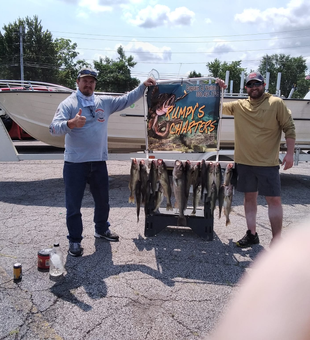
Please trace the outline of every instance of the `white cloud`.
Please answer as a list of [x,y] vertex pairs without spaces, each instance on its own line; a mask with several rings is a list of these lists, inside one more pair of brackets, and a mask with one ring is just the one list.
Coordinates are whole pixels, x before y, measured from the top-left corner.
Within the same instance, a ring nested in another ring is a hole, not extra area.
[[83,17],[88,18],[93,13],[107,12],[111,12],[113,11],[115,7],[122,6],[120,7],[125,6],[136,2],[140,0],[61,0],[59,1],[71,4],[76,4],[77,6],[77,13],[79,17]]
[[[246,9],[241,13],[235,15],[235,21],[245,24],[256,25],[257,31],[270,33],[270,40],[266,42],[267,53],[281,53],[293,55],[306,55],[310,53],[309,40],[310,7],[310,0],[292,0],[282,7],[272,7],[262,10],[251,8]],[[265,34],[264,38],[269,38]]]
[[280,8],[273,7],[262,11],[258,9],[254,8],[250,8],[246,9],[241,13],[235,15],[234,20],[243,23],[247,23],[259,25],[263,28],[269,27],[273,31],[295,29],[303,27],[309,27],[310,15],[310,2],[307,0],[291,0],[286,7],[278,7]]
[[133,1],[127,0],[98,0],[99,5],[102,6],[108,6],[125,5],[130,3]]
[[[126,44],[121,44],[124,50],[127,57],[131,54],[134,58],[134,62],[144,62],[142,61],[153,62],[170,61],[172,53],[170,47],[162,46],[164,47],[157,47],[149,43],[134,40]],[[94,54],[94,60],[99,60],[100,57],[104,59],[106,57],[116,60],[119,56],[116,51],[120,44],[117,44],[111,49],[106,48],[104,52]]]
[[114,9],[113,8],[110,3],[107,2],[105,5],[100,4],[98,0],[80,0],[79,5],[78,3],[79,8],[78,11],[78,15],[81,17],[89,17],[89,15],[93,12],[97,12],[95,13],[102,12],[110,12]]
[[235,15],[234,20],[239,21],[243,23],[256,23],[260,17],[261,15],[261,11],[258,9],[251,8],[249,9],[245,9],[241,14],[237,14]]
[[212,22],[213,21],[209,18],[206,18],[205,21],[206,24],[211,24]]
[[80,1],[78,0],[58,0],[61,2],[72,4],[70,3],[75,4],[76,4]]
[[234,50],[230,43],[228,43],[224,41],[220,41],[215,44],[216,45],[207,51],[209,52],[221,54],[224,54],[235,51]]
[[136,62],[137,61],[154,61],[152,62],[161,61],[170,61],[171,59],[171,51],[170,47],[157,47],[151,44],[146,42],[133,41],[123,46],[125,51],[126,51],[126,55],[132,54],[134,57]]
[[169,18],[171,23],[174,25],[178,25],[185,26],[191,25],[193,19],[195,15],[194,12],[191,11],[185,7],[178,7],[180,8],[176,8],[174,11],[170,12]]
[[80,0],[58,0],[61,2],[69,3],[73,4],[77,4],[82,7],[86,7],[88,3],[89,4],[90,10],[94,9],[110,7],[114,7],[118,5],[125,5],[134,2],[138,1],[136,0],[90,0],[86,1]]
[[127,13],[126,17],[129,22],[134,25],[146,28],[152,28],[162,26],[188,26],[192,24],[195,14],[191,11],[185,7],[181,7],[177,8],[172,12],[168,6],[158,4],[153,7],[149,6],[139,11],[135,18],[133,19],[131,14]]

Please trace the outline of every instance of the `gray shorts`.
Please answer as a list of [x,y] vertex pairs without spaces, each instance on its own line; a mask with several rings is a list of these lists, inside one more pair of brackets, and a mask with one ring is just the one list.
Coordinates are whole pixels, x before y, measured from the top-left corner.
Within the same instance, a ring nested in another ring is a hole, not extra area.
[[279,166],[259,167],[261,166],[251,166],[240,164],[236,164],[237,174],[238,174],[237,185],[237,190],[241,192],[257,192],[261,195],[265,196],[280,197],[281,193],[281,186],[279,170]]

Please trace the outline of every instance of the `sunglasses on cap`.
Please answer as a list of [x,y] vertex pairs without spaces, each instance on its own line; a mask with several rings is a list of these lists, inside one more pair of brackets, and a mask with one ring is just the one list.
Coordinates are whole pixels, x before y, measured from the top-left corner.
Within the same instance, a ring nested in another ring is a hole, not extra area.
[[246,84],[246,87],[249,88],[258,87],[264,84],[262,83],[264,82],[254,82]]
[[78,75],[78,78],[82,76],[83,76],[87,75],[92,76],[96,78],[97,78],[97,73],[95,71],[87,70],[81,70]]

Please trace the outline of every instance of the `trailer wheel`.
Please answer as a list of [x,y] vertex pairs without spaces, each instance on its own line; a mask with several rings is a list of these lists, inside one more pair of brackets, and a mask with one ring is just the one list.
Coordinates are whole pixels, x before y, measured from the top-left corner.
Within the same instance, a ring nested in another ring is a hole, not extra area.
[[[228,161],[235,162],[233,161],[235,160],[230,157],[223,155],[219,155],[219,161]],[[205,160],[210,161],[214,161],[216,160],[216,156],[214,155]]]
[[9,132],[12,126],[12,119],[6,114],[2,115],[1,114],[1,118],[8,132]]

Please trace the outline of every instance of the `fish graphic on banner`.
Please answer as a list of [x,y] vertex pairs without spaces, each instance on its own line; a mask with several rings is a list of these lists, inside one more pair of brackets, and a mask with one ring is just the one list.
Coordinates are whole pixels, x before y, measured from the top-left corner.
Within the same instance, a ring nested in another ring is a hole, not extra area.
[[181,84],[167,85],[158,85],[149,87],[147,95],[148,114],[147,121],[148,144],[149,150],[164,151],[205,152],[211,148],[215,148],[217,144],[217,131],[219,119],[220,89],[217,84],[204,83],[197,85],[186,83]]

